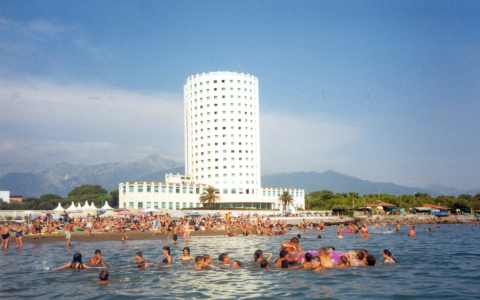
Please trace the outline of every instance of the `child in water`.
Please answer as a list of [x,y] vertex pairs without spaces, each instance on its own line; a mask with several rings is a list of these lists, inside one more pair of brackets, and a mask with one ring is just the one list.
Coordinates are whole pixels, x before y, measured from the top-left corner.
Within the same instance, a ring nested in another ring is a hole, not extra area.
[[187,262],[194,259],[191,255],[190,257],[190,251],[189,247],[185,247],[183,250],[183,256],[179,257],[178,260],[183,260],[181,261]]
[[198,270],[202,269],[205,265],[205,263],[204,256],[197,256],[195,259],[195,264],[193,268],[193,269]]
[[221,263],[221,265],[228,265],[230,260],[230,258],[228,254],[224,253],[223,252],[220,256],[219,254],[219,258],[218,258]]

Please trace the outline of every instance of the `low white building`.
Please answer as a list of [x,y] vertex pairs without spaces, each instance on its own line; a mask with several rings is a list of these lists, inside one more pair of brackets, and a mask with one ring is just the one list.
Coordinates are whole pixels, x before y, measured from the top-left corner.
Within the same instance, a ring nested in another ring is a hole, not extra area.
[[0,191],[0,199],[1,199],[5,202],[10,203],[10,191]]
[[[199,200],[201,195],[209,186],[205,184],[200,184],[191,180],[191,176],[167,174],[165,182],[128,182],[119,184],[119,204],[120,208],[131,208],[138,209],[145,208],[168,209],[178,210],[184,208],[195,208],[202,207]],[[287,190],[293,197],[294,203],[286,208],[289,209],[293,207],[298,208],[304,208],[304,190],[298,189],[262,188],[259,196],[258,194],[255,202],[249,201],[251,199],[247,197],[242,201],[242,194],[238,195],[233,201],[229,198],[230,194],[217,189],[217,192],[221,198],[218,204],[222,207],[246,208],[280,209],[281,205],[277,197]]]

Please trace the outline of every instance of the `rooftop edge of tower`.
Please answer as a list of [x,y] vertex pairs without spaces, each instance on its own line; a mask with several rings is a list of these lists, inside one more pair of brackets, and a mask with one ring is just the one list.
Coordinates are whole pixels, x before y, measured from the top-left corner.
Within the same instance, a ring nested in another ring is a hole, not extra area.
[[198,73],[187,78],[187,81],[194,78],[201,76],[210,75],[242,75],[248,78],[250,78],[258,80],[258,78],[253,75],[247,74],[242,72],[240,73],[236,72],[224,71],[217,71],[213,72],[204,73],[206,72],[204,72],[200,74]]

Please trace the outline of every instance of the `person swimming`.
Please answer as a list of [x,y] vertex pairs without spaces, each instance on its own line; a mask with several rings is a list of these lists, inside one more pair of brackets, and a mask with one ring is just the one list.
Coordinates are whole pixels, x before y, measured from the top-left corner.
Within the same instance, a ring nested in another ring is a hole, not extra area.
[[224,253],[220,254],[218,258],[221,263],[221,265],[228,265],[230,260],[230,258],[228,254]]
[[387,249],[386,249],[382,251],[382,256],[384,260],[384,263],[394,264],[398,263],[397,262],[394,258],[391,252]]
[[193,268],[196,270],[199,270],[202,269],[205,265],[206,267],[205,260],[204,256],[197,256],[195,259],[195,264]]
[[75,253],[73,257],[72,262],[70,262],[63,266],[55,268],[54,270],[69,268],[76,270],[84,269],[101,268],[107,268],[105,267],[90,267],[82,262],[82,255],[79,253]]
[[183,256],[179,257],[178,260],[183,260],[181,261],[187,262],[191,260],[196,259],[190,255],[190,251],[189,247],[185,247],[183,250]]
[[[254,261],[255,263],[259,263],[264,259],[263,252],[262,250],[256,250],[254,254]],[[269,262],[272,256],[271,252],[270,254],[268,254],[267,262]]]
[[290,253],[300,252],[300,253],[304,252],[302,248],[299,245],[299,240],[297,237],[293,237],[289,242],[283,242],[281,245],[280,251],[285,250],[286,250]]
[[162,262],[166,264],[171,264],[172,262],[172,257],[171,255],[169,246],[164,246],[162,250],[163,254],[164,254],[164,258],[163,258]]

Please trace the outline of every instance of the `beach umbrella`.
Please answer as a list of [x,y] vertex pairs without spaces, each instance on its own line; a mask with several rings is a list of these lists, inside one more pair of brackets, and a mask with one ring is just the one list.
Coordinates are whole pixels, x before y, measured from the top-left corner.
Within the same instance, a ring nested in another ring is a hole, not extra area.
[[105,204],[101,209],[108,210],[113,210],[113,208],[108,205],[108,201],[106,201]]
[[77,210],[77,209],[73,201],[72,202],[69,208],[66,209],[67,212],[71,212]]
[[233,218],[237,218],[240,216],[237,214],[232,214],[228,217]]
[[35,212],[33,211],[24,211],[23,214],[35,214]]
[[30,220],[31,220],[35,219],[39,217],[41,217],[41,215],[40,214],[36,214],[32,216],[31,215]]
[[144,212],[160,212],[160,210],[153,208],[148,208],[144,210],[142,211]]
[[217,213],[211,216],[214,218],[221,217],[222,215]]
[[186,213],[182,211],[172,211],[168,212],[168,213],[172,219],[175,218],[182,218],[186,216]]
[[56,220],[60,219],[61,215],[60,217],[60,214],[53,214],[52,216],[52,220]]
[[63,212],[65,209],[62,207],[60,202],[59,201],[57,208],[54,209],[55,212]]
[[126,210],[127,211],[121,211],[116,214],[118,215],[133,215],[135,214],[130,211]]
[[92,203],[90,207],[91,209],[95,209],[96,211],[97,207],[95,207],[93,200]]
[[80,208],[82,209],[80,210],[85,210],[90,209],[90,207],[88,203],[88,201],[86,201],[84,206]]
[[41,213],[46,214],[52,214],[55,212],[53,211],[44,211]]

